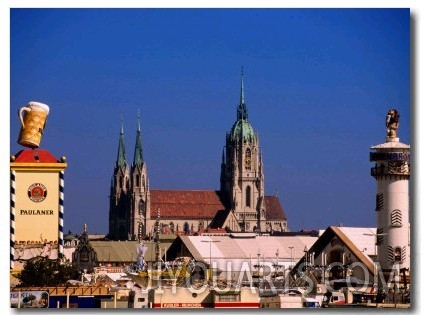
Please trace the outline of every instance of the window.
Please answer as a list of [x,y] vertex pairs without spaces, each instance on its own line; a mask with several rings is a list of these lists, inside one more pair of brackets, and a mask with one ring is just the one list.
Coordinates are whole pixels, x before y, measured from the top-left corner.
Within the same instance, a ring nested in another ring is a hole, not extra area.
[[396,226],[401,226],[402,224],[402,215],[401,210],[397,209],[396,209],[391,212],[391,225]]
[[375,211],[381,211],[383,207],[384,202],[383,193],[381,193],[376,195],[376,207]]
[[140,176],[138,175],[136,175],[136,187],[139,187],[140,185]]
[[251,188],[249,185],[246,189],[246,205],[247,207],[251,207]]
[[401,249],[400,247],[396,247],[395,249],[394,247],[394,261],[397,262],[401,262]]
[[222,302],[236,302],[240,301],[240,295],[238,294],[235,295],[231,294],[228,294],[224,295],[219,295],[219,301]]
[[145,214],[145,202],[142,200],[140,200],[139,205],[139,216],[144,216]]
[[183,229],[186,235],[189,235],[190,233],[190,227],[188,222],[185,222],[184,225]]
[[381,245],[383,243],[384,239],[384,229],[382,228],[377,228],[376,245]]

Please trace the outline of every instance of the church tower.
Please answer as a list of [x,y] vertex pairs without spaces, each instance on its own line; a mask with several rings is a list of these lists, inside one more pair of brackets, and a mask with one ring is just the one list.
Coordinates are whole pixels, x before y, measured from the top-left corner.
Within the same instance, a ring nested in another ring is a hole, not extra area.
[[129,236],[129,227],[128,223],[130,219],[130,215],[127,209],[129,209],[130,179],[130,170],[126,159],[123,124],[121,121],[121,127],[119,139],[118,153],[114,168],[114,174],[111,181],[110,194],[109,230],[109,237],[113,240],[127,240]]
[[121,128],[119,140],[117,161],[115,162],[114,173],[111,183],[110,194],[109,233],[109,237],[113,240],[134,240],[143,238],[149,229],[150,207],[150,192],[146,164],[143,157],[142,143],[141,138],[140,115],[138,113],[138,122],[133,161],[130,168],[127,162],[126,157],[123,126]]
[[130,231],[131,239],[140,239],[147,234],[147,229],[148,219],[150,216],[150,195],[149,184],[147,174],[147,169],[143,157],[140,122],[140,114],[138,114],[138,124],[134,154],[131,170],[131,203],[130,226]]
[[225,151],[223,151],[220,182],[221,191],[226,192],[231,203],[231,209],[238,221],[241,231],[266,231],[264,192],[264,181],[262,157],[260,152],[258,134],[254,132],[252,125],[248,122],[248,113],[244,93],[244,74],[242,69],[241,79],[240,100],[237,110],[237,115],[236,120],[231,129],[226,135],[226,142]]

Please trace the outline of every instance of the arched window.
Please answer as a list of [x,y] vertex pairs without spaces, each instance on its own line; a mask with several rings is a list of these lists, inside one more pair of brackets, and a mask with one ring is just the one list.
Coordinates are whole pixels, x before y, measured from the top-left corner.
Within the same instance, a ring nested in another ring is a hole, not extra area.
[[136,175],[136,187],[139,187],[140,185],[140,176],[138,175]]
[[188,222],[186,221],[184,224],[184,225],[183,229],[186,235],[189,235],[190,233],[190,227]]
[[339,279],[343,277],[343,265],[342,267],[343,259],[343,251],[340,249],[335,249],[337,250],[332,250],[329,254],[329,261],[328,263],[332,266],[330,270],[329,271],[329,275],[330,279]]
[[144,232],[144,224],[141,222],[139,222],[138,227],[138,237],[139,241],[143,236]]
[[145,214],[145,202],[142,200],[140,200],[139,205],[139,214],[140,216],[144,216]]
[[144,174],[142,177],[142,181],[143,189],[147,188],[146,187],[145,178]]
[[247,207],[251,207],[251,188],[249,185],[246,189],[246,205]]

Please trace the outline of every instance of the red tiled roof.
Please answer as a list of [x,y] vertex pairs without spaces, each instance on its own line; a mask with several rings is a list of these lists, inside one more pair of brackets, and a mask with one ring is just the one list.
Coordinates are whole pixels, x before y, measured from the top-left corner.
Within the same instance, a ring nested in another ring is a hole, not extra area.
[[168,218],[211,219],[216,215],[217,211],[222,210],[226,208],[226,203],[224,194],[219,191],[201,190],[151,190],[151,218],[156,218],[158,209],[160,209],[160,214],[161,218]]
[[[220,211],[221,215],[227,213],[219,210],[226,210],[229,208],[225,193],[219,191],[207,190],[151,190],[151,218],[156,218],[158,209],[160,209],[160,218],[169,218],[205,219],[212,220],[217,214]],[[265,196],[266,214],[266,220],[286,219],[286,216],[281,206],[277,196]]]
[[265,196],[266,216],[266,220],[278,220],[276,219],[282,220],[286,220],[286,216],[281,205],[279,200],[277,196]]
[[46,150],[40,149],[27,149],[19,151],[15,156],[15,160],[12,162],[23,163],[57,163],[58,161],[51,153]]

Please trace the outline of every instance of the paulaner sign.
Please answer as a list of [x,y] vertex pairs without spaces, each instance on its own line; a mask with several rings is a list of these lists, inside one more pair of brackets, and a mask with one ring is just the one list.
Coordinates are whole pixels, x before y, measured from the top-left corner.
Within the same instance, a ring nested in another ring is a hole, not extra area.
[[370,161],[405,161],[410,162],[410,153],[408,152],[391,153],[381,152],[371,152],[370,155]]
[[58,242],[59,202],[59,179],[58,172],[52,171],[47,171],[43,169],[36,171],[17,170],[15,173],[15,189],[14,214],[13,218],[15,223],[14,237],[16,243],[41,242]]
[[38,210],[40,209],[34,210],[24,210],[22,209],[19,211],[20,215],[54,215],[54,210]]

